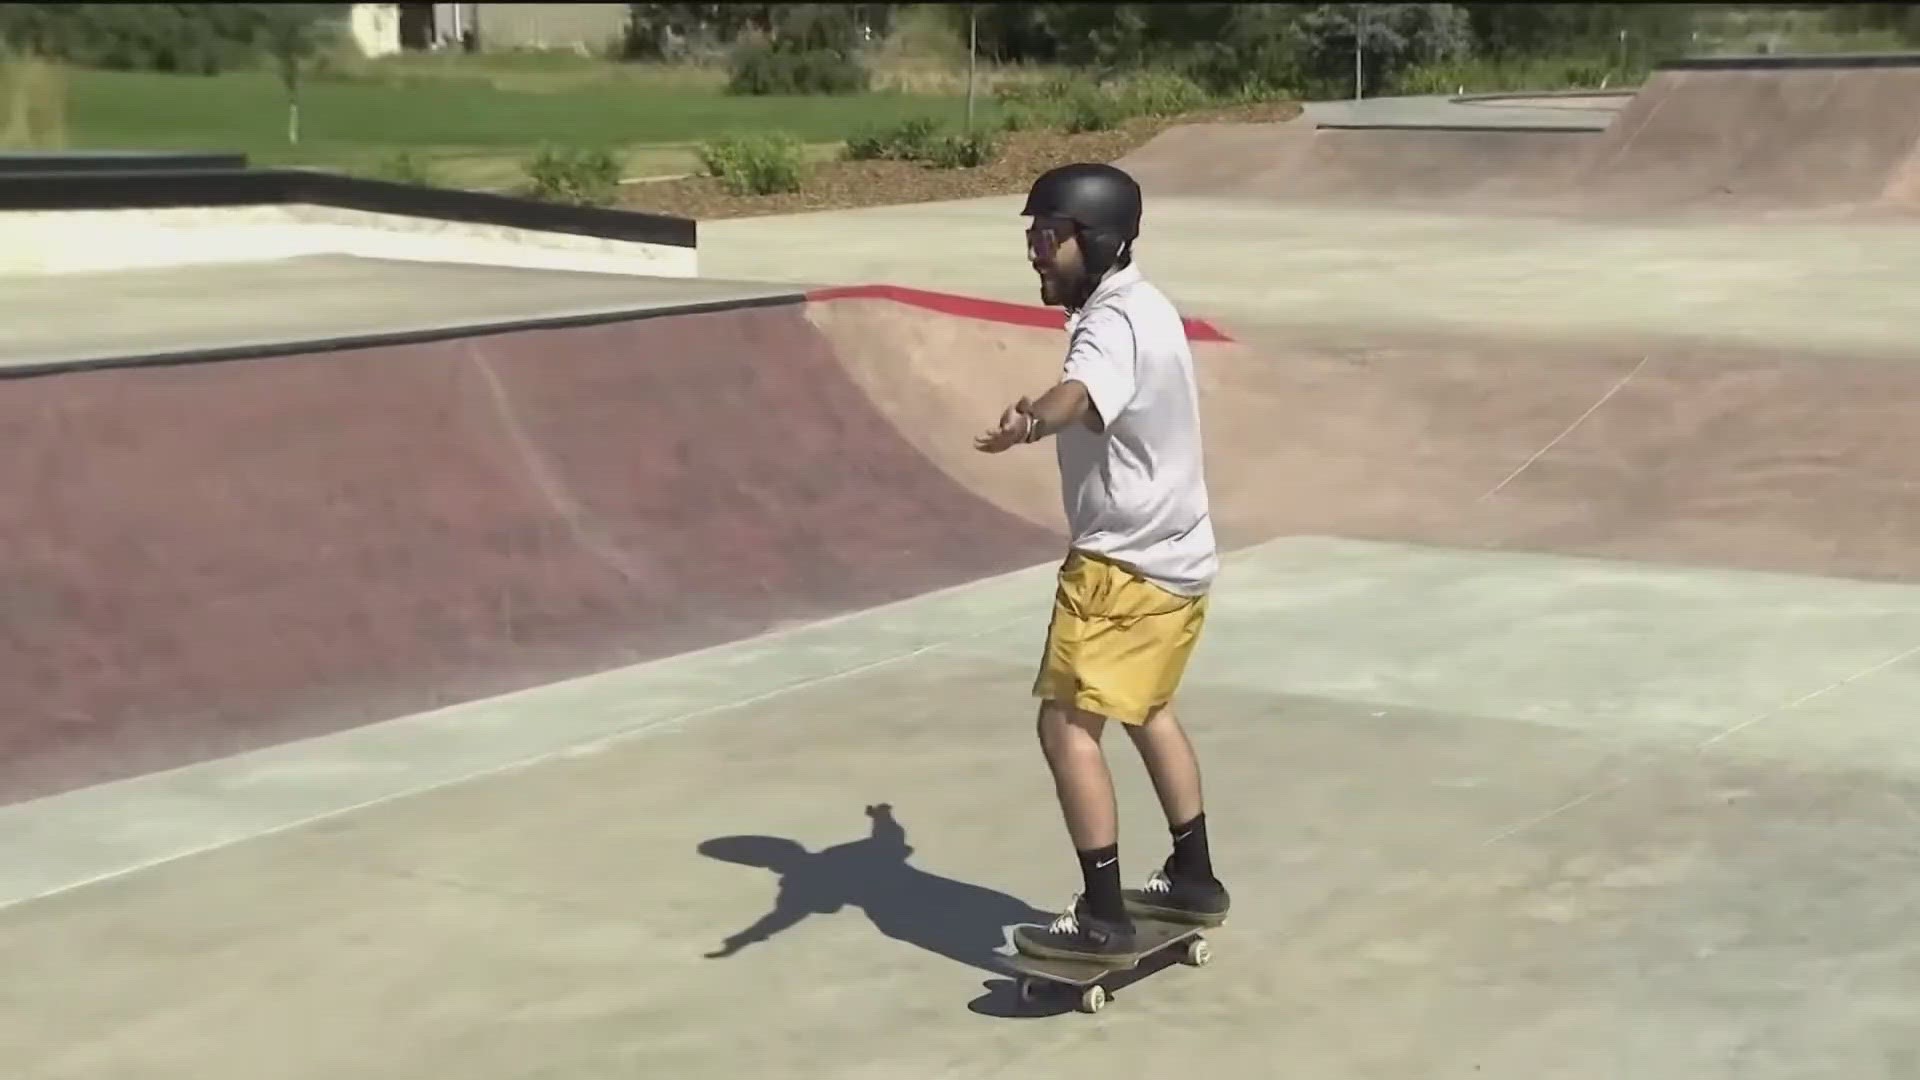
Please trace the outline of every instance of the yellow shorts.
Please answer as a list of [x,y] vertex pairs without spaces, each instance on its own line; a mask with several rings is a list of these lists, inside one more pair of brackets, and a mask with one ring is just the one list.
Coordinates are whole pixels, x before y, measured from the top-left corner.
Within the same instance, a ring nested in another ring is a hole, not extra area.
[[1142,724],[1152,710],[1170,701],[1178,687],[1205,620],[1208,596],[1185,597],[1166,590],[1117,563],[1078,550],[1070,552],[1059,572],[1052,617],[1033,695],[1131,724]]

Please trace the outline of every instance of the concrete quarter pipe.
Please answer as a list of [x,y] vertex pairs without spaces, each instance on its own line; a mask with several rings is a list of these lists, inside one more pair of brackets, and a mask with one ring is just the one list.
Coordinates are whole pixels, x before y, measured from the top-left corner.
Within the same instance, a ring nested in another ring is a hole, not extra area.
[[1360,205],[1453,206],[1540,213],[1629,214],[1668,212],[1913,211],[1920,199],[1920,55],[1700,59],[1675,62],[1658,71],[1604,129],[1446,126],[1317,126],[1303,121],[1245,129],[1205,125],[1171,130],[1121,163],[1137,173],[1150,195],[1204,195]]

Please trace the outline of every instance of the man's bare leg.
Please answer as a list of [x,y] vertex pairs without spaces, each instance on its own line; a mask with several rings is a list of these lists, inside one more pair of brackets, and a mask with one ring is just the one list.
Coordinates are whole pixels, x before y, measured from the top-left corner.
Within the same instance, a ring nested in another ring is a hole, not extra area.
[[1118,862],[1118,815],[1112,778],[1100,741],[1106,719],[1062,703],[1042,702],[1038,717],[1038,734],[1055,786],[1065,823],[1081,865],[1085,886],[1083,894],[1091,912],[1099,918],[1121,922],[1125,917]]
[[1144,763],[1170,828],[1181,826],[1199,816],[1204,808],[1201,778],[1196,753],[1170,704],[1153,709],[1144,724],[1126,728]]
[[1142,890],[1139,906],[1152,914],[1210,919],[1224,918],[1230,899],[1215,875],[1211,862],[1200,771],[1195,751],[1170,704],[1153,709],[1144,723],[1126,728],[1148,772],[1168,824],[1173,850],[1167,861]]

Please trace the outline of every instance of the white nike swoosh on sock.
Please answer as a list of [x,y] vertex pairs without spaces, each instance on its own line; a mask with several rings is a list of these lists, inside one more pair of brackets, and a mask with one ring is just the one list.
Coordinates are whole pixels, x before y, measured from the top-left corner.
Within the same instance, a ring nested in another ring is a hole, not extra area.
[[1096,869],[1103,868],[1117,863],[1117,857],[1104,861],[1096,864]]

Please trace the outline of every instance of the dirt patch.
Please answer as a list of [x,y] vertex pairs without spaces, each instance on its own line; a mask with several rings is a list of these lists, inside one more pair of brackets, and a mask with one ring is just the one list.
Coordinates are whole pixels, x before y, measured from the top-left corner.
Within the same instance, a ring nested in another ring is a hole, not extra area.
[[1212,109],[1176,117],[1136,118],[1113,130],[1070,134],[1054,130],[1004,133],[998,158],[989,165],[970,169],[942,169],[917,163],[889,161],[827,161],[807,166],[799,192],[760,196],[731,194],[715,178],[702,176],[627,185],[618,204],[625,209],[707,220],[972,198],[1023,192],[1039,172],[1071,161],[1111,161],[1130,153],[1170,126],[1201,122],[1275,123],[1293,119],[1302,111],[1296,102],[1276,102]]

